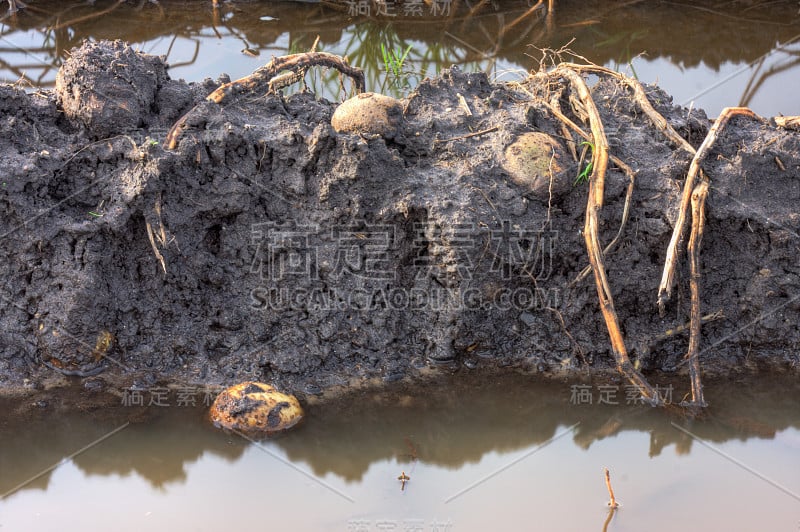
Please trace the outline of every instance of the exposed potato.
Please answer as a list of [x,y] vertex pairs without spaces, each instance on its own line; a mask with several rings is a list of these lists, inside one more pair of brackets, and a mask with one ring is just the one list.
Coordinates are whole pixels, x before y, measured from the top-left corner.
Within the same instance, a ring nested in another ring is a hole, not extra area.
[[345,101],[337,108],[332,117],[331,123],[336,132],[352,132],[366,134],[376,134],[386,138],[394,138],[402,117],[402,105],[397,99],[377,93],[365,92]]
[[513,182],[529,190],[532,195],[542,200],[548,200],[551,192],[556,197],[570,191],[572,183],[573,166],[569,157],[560,143],[547,134],[539,132],[529,132],[521,135],[510,145],[506,149],[504,154],[503,167],[510,175]]
[[240,431],[252,435],[267,435],[289,429],[301,421],[304,415],[302,407],[294,396],[280,392],[270,385],[256,382],[244,382],[226,389],[217,396],[211,407],[209,415],[211,420],[216,426],[227,429]]

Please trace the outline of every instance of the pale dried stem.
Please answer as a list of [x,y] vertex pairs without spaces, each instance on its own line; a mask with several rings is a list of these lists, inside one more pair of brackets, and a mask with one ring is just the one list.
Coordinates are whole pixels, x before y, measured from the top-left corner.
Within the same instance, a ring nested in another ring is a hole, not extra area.
[[741,115],[758,118],[750,109],[741,107],[730,107],[724,109],[708,133],[700,147],[694,155],[685,181],[678,215],[667,250],[665,265],[658,291],[658,305],[660,314],[664,315],[666,303],[671,295],[679,245],[682,237],[696,178],[701,171],[700,164],[704,160],[715,141],[720,131],[732,116]]
[[796,130],[794,131],[800,130],[800,116],[776,116],[773,120],[775,121],[776,125],[785,129]]
[[695,149],[669,125],[665,118],[653,108],[648,99],[643,87],[638,81],[623,74],[601,66],[590,64],[586,65],[570,63],[565,63],[561,65],[579,72],[584,71],[606,74],[619,80],[633,90],[634,94],[634,99],[644,113],[656,127],[660,131],[670,140],[675,144],[691,154],[695,154]]
[[610,473],[608,469],[604,468],[605,481],[607,489],[609,493],[610,499],[608,504],[610,508],[617,508],[619,505],[616,500],[611,484],[610,477]]
[[[578,161],[576,144],[572,137],[566,124],[562,119],[561,126],[561,132],[565,139],[566,139],[567,147],[574,161]],[[559,102],[561,96],[559,92],[554,92],[551,97],[550,101],[547,105],[556,116],[564,116],[561,111]],[[589,137],[581,129],[576,127],[581,135],[588,141]]]
[[655,404],[660,404],[660,398],[646,380],[631,364],[620,327],[605,269],[603,252],[599,244],[598,213],[603,203],[605,176],[608,163],[608,143],[600,117],[585,81],[576,71],[561,65],[554,70],[552,74],[562,76],[567,79],[578,94],[589,118],[594,147],[594,160],[593,169],[589,182],[589,189],[584,230],[584,236],[590,261],[594,274],[601,311],[605,320],[618,369],[629,381],[638,387],[644,398]]
[[157,246],[155,240],[154,232],[150,223],[151,222],[146,222],[146,230],[151,247],[155,257],[158,261],[162,268],[165,275],[166,273],[166,266],[165,261],[162,255],[159,251]]
[[[635,182],[635,173],[631,167],[618,158],[613,155],[609,154],[609,159],[629,177],[629,183],[626,191],[626,195],[621,223],[617,233],[612,241],[603,250],[604,255],[611,253],[621,239],[624,229],[629,218],[630,209]],[[551,103],[544,103],[558,119],[562,122],[562,126],[571,128],[580,136],[587,141],[592,141],[591,136],[584,132],[581,128],[565,115],[561,111],[559,107],[551,99]],[[591,273],[591,266],[587,266],[580,273],[569,285],[573,286],[584,279]]]
[[695,406],[706,407],[700,375],[699,351],[701,327],[700,289],[699,285],[701,276],[700,265],[700,247],[703,235],[705,219],[705,203],[708,193],[709,185],[705,178],[696,186],[691,198],[692,218],[692,225],[690,239],[688,245],[688,252],[690,263],[690,282],[691,302],[689,347],[685,358],[689,363],[689,370],[692,393],[692,404]]
[[[254,91],[260,88],[268,89],[270,81],[281,72],[285,70],[296,72],[312,66],[321,66],[333,68],[350,77],[353,81],[358,92],[363,92],[365,88],[364,75],[362,70],[348,65],[346,59],[336,55],[324,52],[308,52],[274,58],[267,64],[255,70],[252,74],[231,82],[224,84],[208,95],[205,100],[219,104],[225,100],[244,92]],[[182,133],[187,127],[187,120],[199,106],[195,106],[175,123],[166,135],[165,148],[171,150],[176,147]]]
[[[618,79],[634,91],[634,99],[644,113],[656,127],[660,131],[672,142],[688,153],[695,155],[696,150],[672,128],[663,116],[654,109],[648,98],[641,84],[636,80],[622,74],[597,65],[583,65],[568,63],[569,67],[579,71],[586,71],[605,74]],[[684,185],[681,202],[675,227],[667,251],[664,272],[658,295],[658,304],[660,315],[664,315],[664,304],[670,295],[680,242],[682,238],[692,192],[694,188],[694,180],[687,179]],[[664,293],[665,281],[668,287]]]

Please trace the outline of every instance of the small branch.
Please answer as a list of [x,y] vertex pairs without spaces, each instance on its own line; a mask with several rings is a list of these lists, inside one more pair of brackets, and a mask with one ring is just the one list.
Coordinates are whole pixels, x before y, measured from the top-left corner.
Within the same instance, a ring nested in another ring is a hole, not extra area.
[[604,190],[605,176],[608,160],[608,143],[599,114],[584,80],[573,70],[562,63],[554,72],[567,78],[578,94],[581,102],[589,115],[589,121],[594,143],[594,155],[596,162],[593,167],[592,178],[590,182],[590,190],[593,194],[593,202],[598,208],[602,207]]
[[[667,330],[662,334],[652,339],[651,343],[665,340],[691,329],[691,321],[671,329]],[[701,323],[708,323],[725,318],[724,312],[722,309],[715,312],[701,317]]]
[[608,531],[608,527],[617,509],[613,508],[609,508],[609,510],[605,521],[603,525],[602,532],[606,532]]
[[[625,163],[614,156],[610,156],[611,161],[628,176],[629,182],[627,187],[625,200],[621,222],[617,233],[610,243],[603,250],[604,255],[608,255],[615,249],[622,237],[626,225],[630,215],[630,209],[635,183],[635,172]],[[573,286],[587,277],[591,271],[590,265],[583,269],[580,273],[569,285]]]
[[[621,223],[617,233],[612,241],[604,248],[603,253],[606,255],[612,252],[621,239],[625,227],[629,218],[633,192],[635,183],[635,173],[631,167],[618,158],[613,155],[609,154],[610,160],[627,175],[629,179]],[[556,102],[552,101],[544,103],[558,119],[562,122],[562,126],[567,126],[572,129],[585,140],[591,142],[592,138],[561,111]],[[587,277],[591,271],[591,266],[587,266],[581,272],[568,286],[573,286]]]
[[620,507],[616,500],[611,484],[610,477],[610,473],[608,468],[604,468],[605,481],[607,489],[609,493],[610,498],[608,506],[613,509]]
[[251,74],[237,80],[223,84],[207,96],[206,100],[220,103],[227,98],[240,93],[253,91],[263,85],[268,85],[269,81],[284,70],[296,71],[313,66],[321,66],[333,68],[352,78],[359,92],[365,91],[364,73],[359,69],[348,65],[342,57],[325,52],[308,52],[273,58],[268,64],[257,69]]
[[[222,85],[207,96],[205,100],[219,104],[239,94],[257,90],[261,88],[269,90],[271,81],[281,72],[285,70],[296,72],[306,69],[311,66],[321,66],[333,68],[350,77],[355,84],[358,92],[363,92],[365,88],[364,74],[362,70],[348,65],[345,58],[325,52],[308,52],[273,58],[269,63],[255,70],[252,74],[231,82]],[[199,105],[189,111],[172,126],[167,134],[164,146],[168,150],[175,149],[183,132],[188,128],[188,120],[196,111]],[[281,83],[285,83],[287,79],[293,79],[289,76],[281,79]]]
[[791,116],[787,117],[783,116],[777,116],[773,118],[773,119],[778,127],[791,130],[800,130],[800,116]]
[[446,139],[436,139],[433,143],[440,143],[449,142],[457,140],[461,140],[489,133],[498,130],[498,126],[494,126],[489,128],[468,134],[463,135]]
[[151,247],[154,255],[160,264],[165,275],[166,273],[166,266],[165,261],[162,255],[159,251],[157,246],[155,242],[154,233],[151,225],[149,221],[146,221],[146,230]]
[[[566,140],[567,146],[572,156],[573,160],[577,162],[578,158],[577,155],[576,144],[572,137],[566,124],[562,120],[561,127],[561,132]],[[561,91],[552,93],[548,106],[554,114],[557,113],[562,116],[567,120],[569,120],[561,111],[560,105]],[[575,128],[579,130],[581,135],[587,140],[589,140],[589,138],[578,126],[573,124]]]

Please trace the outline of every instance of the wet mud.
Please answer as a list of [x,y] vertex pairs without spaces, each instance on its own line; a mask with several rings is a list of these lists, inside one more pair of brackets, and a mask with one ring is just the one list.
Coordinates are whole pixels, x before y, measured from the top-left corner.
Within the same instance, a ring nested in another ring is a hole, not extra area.
[[[338,104],[304,90],[290,95],[247,93],[219,104],[202,100],[228,78],[192,83],[171,79],[163,59],[138,53],[123,43],[102,41],[74,50],[59,73],[55,90],[27,93],[18,86],[0,86],[0,232],[4,252],[0,258],[0,390],[24,390],[81,379],[98,388],[176,383],[218,385],[253,379],[309,395],[357,381],[414,379],[430,371],[467,371],[482,367],[549,375],[613,372],[615,364],[592,276],[573,282],[588,262],[583,234],[588,186],[579,178],[592,156],[588,146],[575,144],[583,162],[573,159],[561,127],[541,98],[560,93],[564,112],[579,123],[566,88],[536,75],[519,84],[491,84],[484,74],[447,70],[401,99],[402,115],[389,132],[336,132],[330,122]],[[800,132],[776,126],[773,120],[734,117],[702,165],[711,182],[701,254],[703,323],[700,363],[707,376],[759,371],[797,372],[799,358],[800,268],[798,261]],[[676,293],[661,317],[656,304],[657,290],[691,155],[675,147],[645,118],[624,84],[602,76],[589,79],[613,154],[636,171],[630,217],[616,250],[605,258],[617,312],[634,365],[647,375],[686,372],[689,272],[684,252],[678,269]],[[508,149],[532,131],[554,138],[559,168],[548,181],[522,179]],[[677,107],[659,87],[645,86],[649,102],[696,149],[713,123],[702,110]],[[622,220],[628,177],[610,165],[600,219],[600,241],[612,241]],[[174,150],[164,149],[167,130],[191,108],[195,108]]]

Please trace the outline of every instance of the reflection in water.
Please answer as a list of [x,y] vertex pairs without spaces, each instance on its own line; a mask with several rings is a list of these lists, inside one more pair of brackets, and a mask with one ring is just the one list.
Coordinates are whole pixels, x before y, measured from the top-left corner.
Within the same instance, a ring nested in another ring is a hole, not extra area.
[[[52,86],[57,69],[69,49],[86,39],[125,39],[147,52],[166,55],[172,66],[172,76],[196,80],[226,72],[233,77],[245,76],[272,56],[309,49],[319,34],[321,50],[348,55],[352,64],[366,69],[368,89],[398,94],[445,67],[456,63],[464,70],[483,70],[494,78],[510,79],[534,67],[540,54],[531,46],[558,48],[567,43],[577,53],[598,64],[631,70],[644,82],[658,82],[681,103],[694,103],[715,115],[725,105],[753,105],[759,114],[800,114],[797,100],[785,88],[800,78],[800,15],[794,1],[714,3],[618,1],[589,2],[563,1],[550,2],[556,9],[548,12],[547,1],[532,9],[529,2],[511,0],[500,5],[483,1],[447,0],[448,9],[433,15],[429,6],[419,12],[401,8],[402,3],[389,1],[382,5],[398,8],[388,13],[396,16],[377,16],[376,3],[362,0],[370,16],[351,16],[346,2],[236,2],[213,9],[210,2],[166,1],[140,4],[108,0],[92,3],[42,0],[13,17],[5,16],[0,53],[0,70],[5,81],[14,82],[24,77],[37,86]],[[384,72],[380,44],[397,51],[411,47],[402,79],[394,80]],[[329,97],[338,98],[338,79],[332,74],[310,79],[311,88]]]
[[[632,430],[649,434],[648,457],[658,456],[666,446],[674,445],[677,454],[688,454],[692,447],[692,438],[675,429],[671,423],[685,424],[681,410],[670,411],[627,405],[622,385],[611,401],[618,405],[572,404],[570,384],[540,383],[534,386],[521,377],[516,382],[507,375],[494,380],[450,383],[442,390],[395,392],[383,394],[364,393],[311,412],[309,422],[302,430],[288,434],[278,442],[292,460],[308,463],[318,475],[332,473],[349,480],[360,480],[372,462],[389,459],[410,460],[406,438],[411,438],[420,460],[455,470],[468,463],[477,463],[488,452],[507,453],[543,444],[555,436],[558,428],[578,424],[573,436],[574,444],[587,451],[595,442]],[[790,380],[778,385],[742,385],[721,389],[709,386],[710,401],[713,406],[709,420],[690,424],[693,434],[712,442],[722,442],[734,438],[773,438],[777,432],[790,427],[800,428],[800,411],[797,400],[800,383]],[[595,390],[594,402],[600,397]]]
[[[233,461],[240,457],[246,444],[239,439],[233,440],[205,423],[204,412],[192,409],[176,408],[163,411],[143,411],[115,405],[93,412],[51,412],[48,408],[0,420],[0,469],[3,473],[0,482],[0,495],[4,493],[66,457],[101,439],[125,423],[131,423],[120,432],[101,442],[102,453],[79,453],[72,459],[75,464],[89,475],[127,475],[135,473],[147,479],[153,487],[160,487],[170,482],[185,481],[185,464],[197,461],[206,451]],[[43,475],[24,487],[46,489],[49,475]]]
[[[754,504],[777,505],[784,510],[759,522],[774,530],[790,515],[800,515],[800,497],[793,501],[800,465],[800,383],[792,379],[707,385],[710,409],[706,420],[686,420],[680,412],[627,404],[621,385],[618,394],[604,397],[619,405],[574,404],[571,383],[535,382],[524,376],[478,374],[444,378],[430,385],[407,388],[400,385],[384,391],[360,391],[309,406],[309,418],[297,430],[257,445],[210,428],[203,408],[130,408],[114,403],[90,412],[75,411],[73,395],[53,395],[45,409],[6,401],[0,421],[0,496],[0,523],[43,500],[56,507],[72,504],[73,492],[88,489],[102,499],[120,491],[143,503],[120,510],[139,527],[139,508],[162,505],[165,494],[176,512],[194,515],[180,502],[190,495],[240,507],[233,522],[253,524],[260,499],[296,512],[307,504],[320,507],[316,515],[285,521],[288,527],[346,529],[350,519],[380,520],[401,510],[424,516],[444,515],[476,525],[454,528],[477,529],[483,518],[474,503],[515,506],[504,522],[515,523],[529,498],[540,498],[542,521],[564,530],[558,523],[582,521],[599,530],[608,516],[601,467],[612,468],[615,491],[625,505],[608,527],[611,531],[633,516],[646,523],[662,513],[664,504],[690,505],[682,511],[696,520],[704,504],[724,506],[727,489],[751,494]],[[774,483],[765,482],[715,451],[733,456]],[[6,493],[47,468],[53,469],[14,493]],[[89,445],[127,421],[128,426],[94,446]],[[579,516],[559,516],[559,512],[577,504]],[[698,488],[716,493],[694,503]],[[296,468],[313,473],[319,484],[296,472]],[[306,498],[313,492],[314,503],[293,501],[292,497]],[[51,467],[80,450],[68,464]],[[401,472],[408,477],[407,485],[396,480]],[[202,511],[194,521],[203,530]],[[676,452],[659,455],[672,444]],[[684,390],[674,389],[676,401]]]

